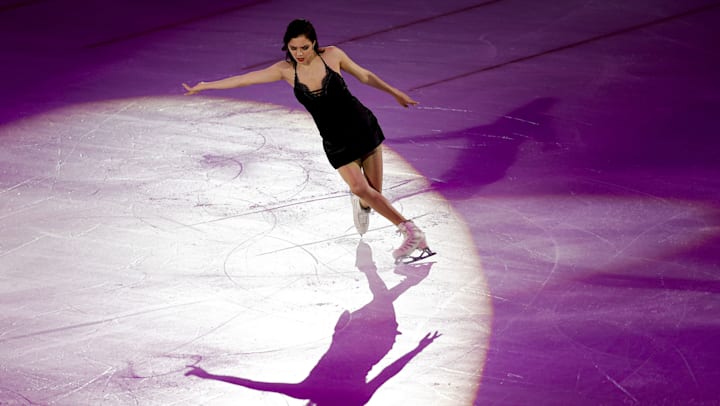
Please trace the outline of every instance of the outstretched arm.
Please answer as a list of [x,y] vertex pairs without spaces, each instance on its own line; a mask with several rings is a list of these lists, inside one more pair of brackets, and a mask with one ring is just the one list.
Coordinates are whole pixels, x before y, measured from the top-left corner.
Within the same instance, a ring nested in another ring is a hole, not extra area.
[[393,87],[384,81],[374,73],[362,67],[356,63],[343,51],[335,46],[335,50],[340,55],[340,68],[348,72],[357,78],[361,82],[368,85],[391,94],[402,106],[406,107],[418,104],[418,102],[414,100],[409,96],[403,92]]
[[282,66],[287,63],[283,61],[263,69],[214,81],[206,82],[202,81],[193,86],[183,83],[183,87],[187,90],[186,95],[192,95],[205,90],[217,90],[228,89],[247,86],[255,84],[267,83],[281,80],[283,79]]
[[284,394],[299,399],[303,399],[308,397],[307,391],[303,388],[301,384],[264,382],[226,375],[218,375],[210,373],[200,367],[192,365],[187,365],[190,370],[185,373],[185,376],[195,376],[202,379],[220,381],[256,390],[274,392]]
[[412,350],[389,365],[367,384],[372,392],[373,393],[388,380],[393,377],[403,369],[410,361],[413,358],[436,339],[442,335],[436,331],[433,333],[429,333],[422,339],[421,339],[416,348]]

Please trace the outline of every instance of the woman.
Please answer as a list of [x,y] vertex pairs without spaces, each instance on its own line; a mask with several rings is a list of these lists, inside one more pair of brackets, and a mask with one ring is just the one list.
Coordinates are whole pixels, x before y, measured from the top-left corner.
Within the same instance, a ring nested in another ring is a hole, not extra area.
[[[193,86],[184,85],[188,96],[206,90],[227,89],[283,80],[292,86],[297,99],[311,114],[319,130],[328,160],[348,185],[351,190],[355,225],[361,235],[368,230],[370,209],[374,210],[397,226],[405,241],[393,253],[396,262],[412,262],[435,254],[427,246],[424,233],[411,221],[402,216],[382,194],[383,165],[381,144],[384,136],[373,113],[352,96],[339,72],[343,70],[354,76],[363,83],[389,93],[404,107],[417,104],[411,97],[384,82],[379,77],[355,63],[340,48],[332,46],[319,48],[315,29],[308,20],[297,19],[288,25],[284,38],[285,59],[263,69],[211,82],[200,82]],[[417,250],[421,251],[417,256],[411,256]]]

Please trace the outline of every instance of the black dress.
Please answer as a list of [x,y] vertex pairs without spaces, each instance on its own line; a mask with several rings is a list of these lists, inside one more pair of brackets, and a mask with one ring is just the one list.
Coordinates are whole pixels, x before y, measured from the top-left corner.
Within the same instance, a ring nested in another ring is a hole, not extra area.
[[328,67],[321,56],[326,72],[321,88],[316,91],[310,91],[308,87],[298,80],[296,65],[295,68],[294,93],[298,101],[304,105],[315,121],[323,141],[323,148],[331,165],[336,169],[344,165],[366,156],[382,143],[385,138],[374,114],[350,93],[342,76]]

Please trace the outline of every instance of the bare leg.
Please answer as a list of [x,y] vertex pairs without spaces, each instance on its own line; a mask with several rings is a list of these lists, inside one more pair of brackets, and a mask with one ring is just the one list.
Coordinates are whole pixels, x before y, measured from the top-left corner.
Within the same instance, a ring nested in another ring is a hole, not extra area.
[[[401,262],[407,263],[416,261],[434,255],[427,245],[424,234],[413,222],[409,221],[398,212],[382,194],[383,163],[381,147],[378,147],[369,155],[361,159],[338,168],[339,173],[343,179],[349,186],[352,193],[360,198],[360,205],[367,205],[396,225],[404,237],[404,243],[392,252],[397,264]],[[362,222],[356,218],[356,226],[362,236],[361,226]],[[421,254],[417,256],[411,256],[415,250],[420,250]],[[366,225],[363,230],[368,230]]]
[[[365,177],[368,181],[369,185],[378,192],[382,193],[383,177],[383,156],[382,145],[380,145],[372,152],[367,156],[360,160],[360,165]],[[365,207],[370,206],[361,200],[361,204]]]
[[362,203],[370,207],[395,225],[398,225],[406,220],[390,203],[380,192],[382,185],[382,155],[380,149],[376,149],[374,153],[365,158],[364,161],[358,161],[350,163],[338,168],[338,172],[344,181],[348,184],[351,192],[359,197]]

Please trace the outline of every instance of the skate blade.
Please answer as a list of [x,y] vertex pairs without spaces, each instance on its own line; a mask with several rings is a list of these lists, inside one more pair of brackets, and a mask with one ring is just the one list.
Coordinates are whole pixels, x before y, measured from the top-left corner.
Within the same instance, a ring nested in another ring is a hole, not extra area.
[[421,249],[420,254],[414,256],[412,255],[403,256],[399,257],[395,260],[395,264],[411,264],[416,262],[430,257],[436,255],[436,252],[433,251],[428,247]]

